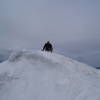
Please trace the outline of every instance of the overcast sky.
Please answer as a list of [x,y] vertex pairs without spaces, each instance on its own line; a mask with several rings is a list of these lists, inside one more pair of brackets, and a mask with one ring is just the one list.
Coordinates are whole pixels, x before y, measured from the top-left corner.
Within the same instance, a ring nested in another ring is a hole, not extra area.
[[0,49],[32,49],[36,50],[41,49],[42,45],[48,40],[50,40],[54,45],[55,51],[74,58],[91,65],[96,66],[100,66],[100,1],[98,0],[0,0]]

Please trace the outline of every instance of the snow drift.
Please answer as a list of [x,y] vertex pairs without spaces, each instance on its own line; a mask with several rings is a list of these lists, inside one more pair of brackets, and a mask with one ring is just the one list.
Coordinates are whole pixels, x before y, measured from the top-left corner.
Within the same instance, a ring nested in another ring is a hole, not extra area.
[[100,76],[99,72],[95,69],[91,67],[71,59],[57,54],[52,53],[42,52],[39,51],[34,53],[29,51],[19,51],[21,52],[16,52],[11,55],[8,61],[4,62],[5,63],[0,64],[0,100],[100,100]]

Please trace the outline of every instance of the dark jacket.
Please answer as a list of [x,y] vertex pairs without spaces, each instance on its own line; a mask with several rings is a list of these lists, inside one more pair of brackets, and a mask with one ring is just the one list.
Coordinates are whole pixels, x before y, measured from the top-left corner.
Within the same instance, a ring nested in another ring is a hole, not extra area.
[[42,50],[45,51],[52,52],[53,51],[53,47],[51,43],[49,41],[46,43],[45,44]]

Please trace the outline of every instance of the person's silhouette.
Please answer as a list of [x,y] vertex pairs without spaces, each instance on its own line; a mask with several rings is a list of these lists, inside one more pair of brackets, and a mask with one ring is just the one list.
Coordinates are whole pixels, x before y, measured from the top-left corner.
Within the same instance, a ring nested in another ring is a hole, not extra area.
[[53,46],[52,45],[48,40],[47,43],[46,42],[42,50],[42,51],[53,52]]

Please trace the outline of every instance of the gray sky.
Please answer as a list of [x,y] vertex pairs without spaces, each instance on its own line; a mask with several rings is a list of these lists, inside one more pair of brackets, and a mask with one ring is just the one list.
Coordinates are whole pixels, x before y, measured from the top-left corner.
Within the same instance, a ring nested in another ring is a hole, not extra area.
[[0,48],[7,49],[11,48],[12,49],[33,49],[37,50],[41,48],[45,41],[49,40],[54,44],[55,50],[56,51],[79,60],[94,66],[100,66],[99,55],[100,57],[100,1],[98,0],[0,0]]

